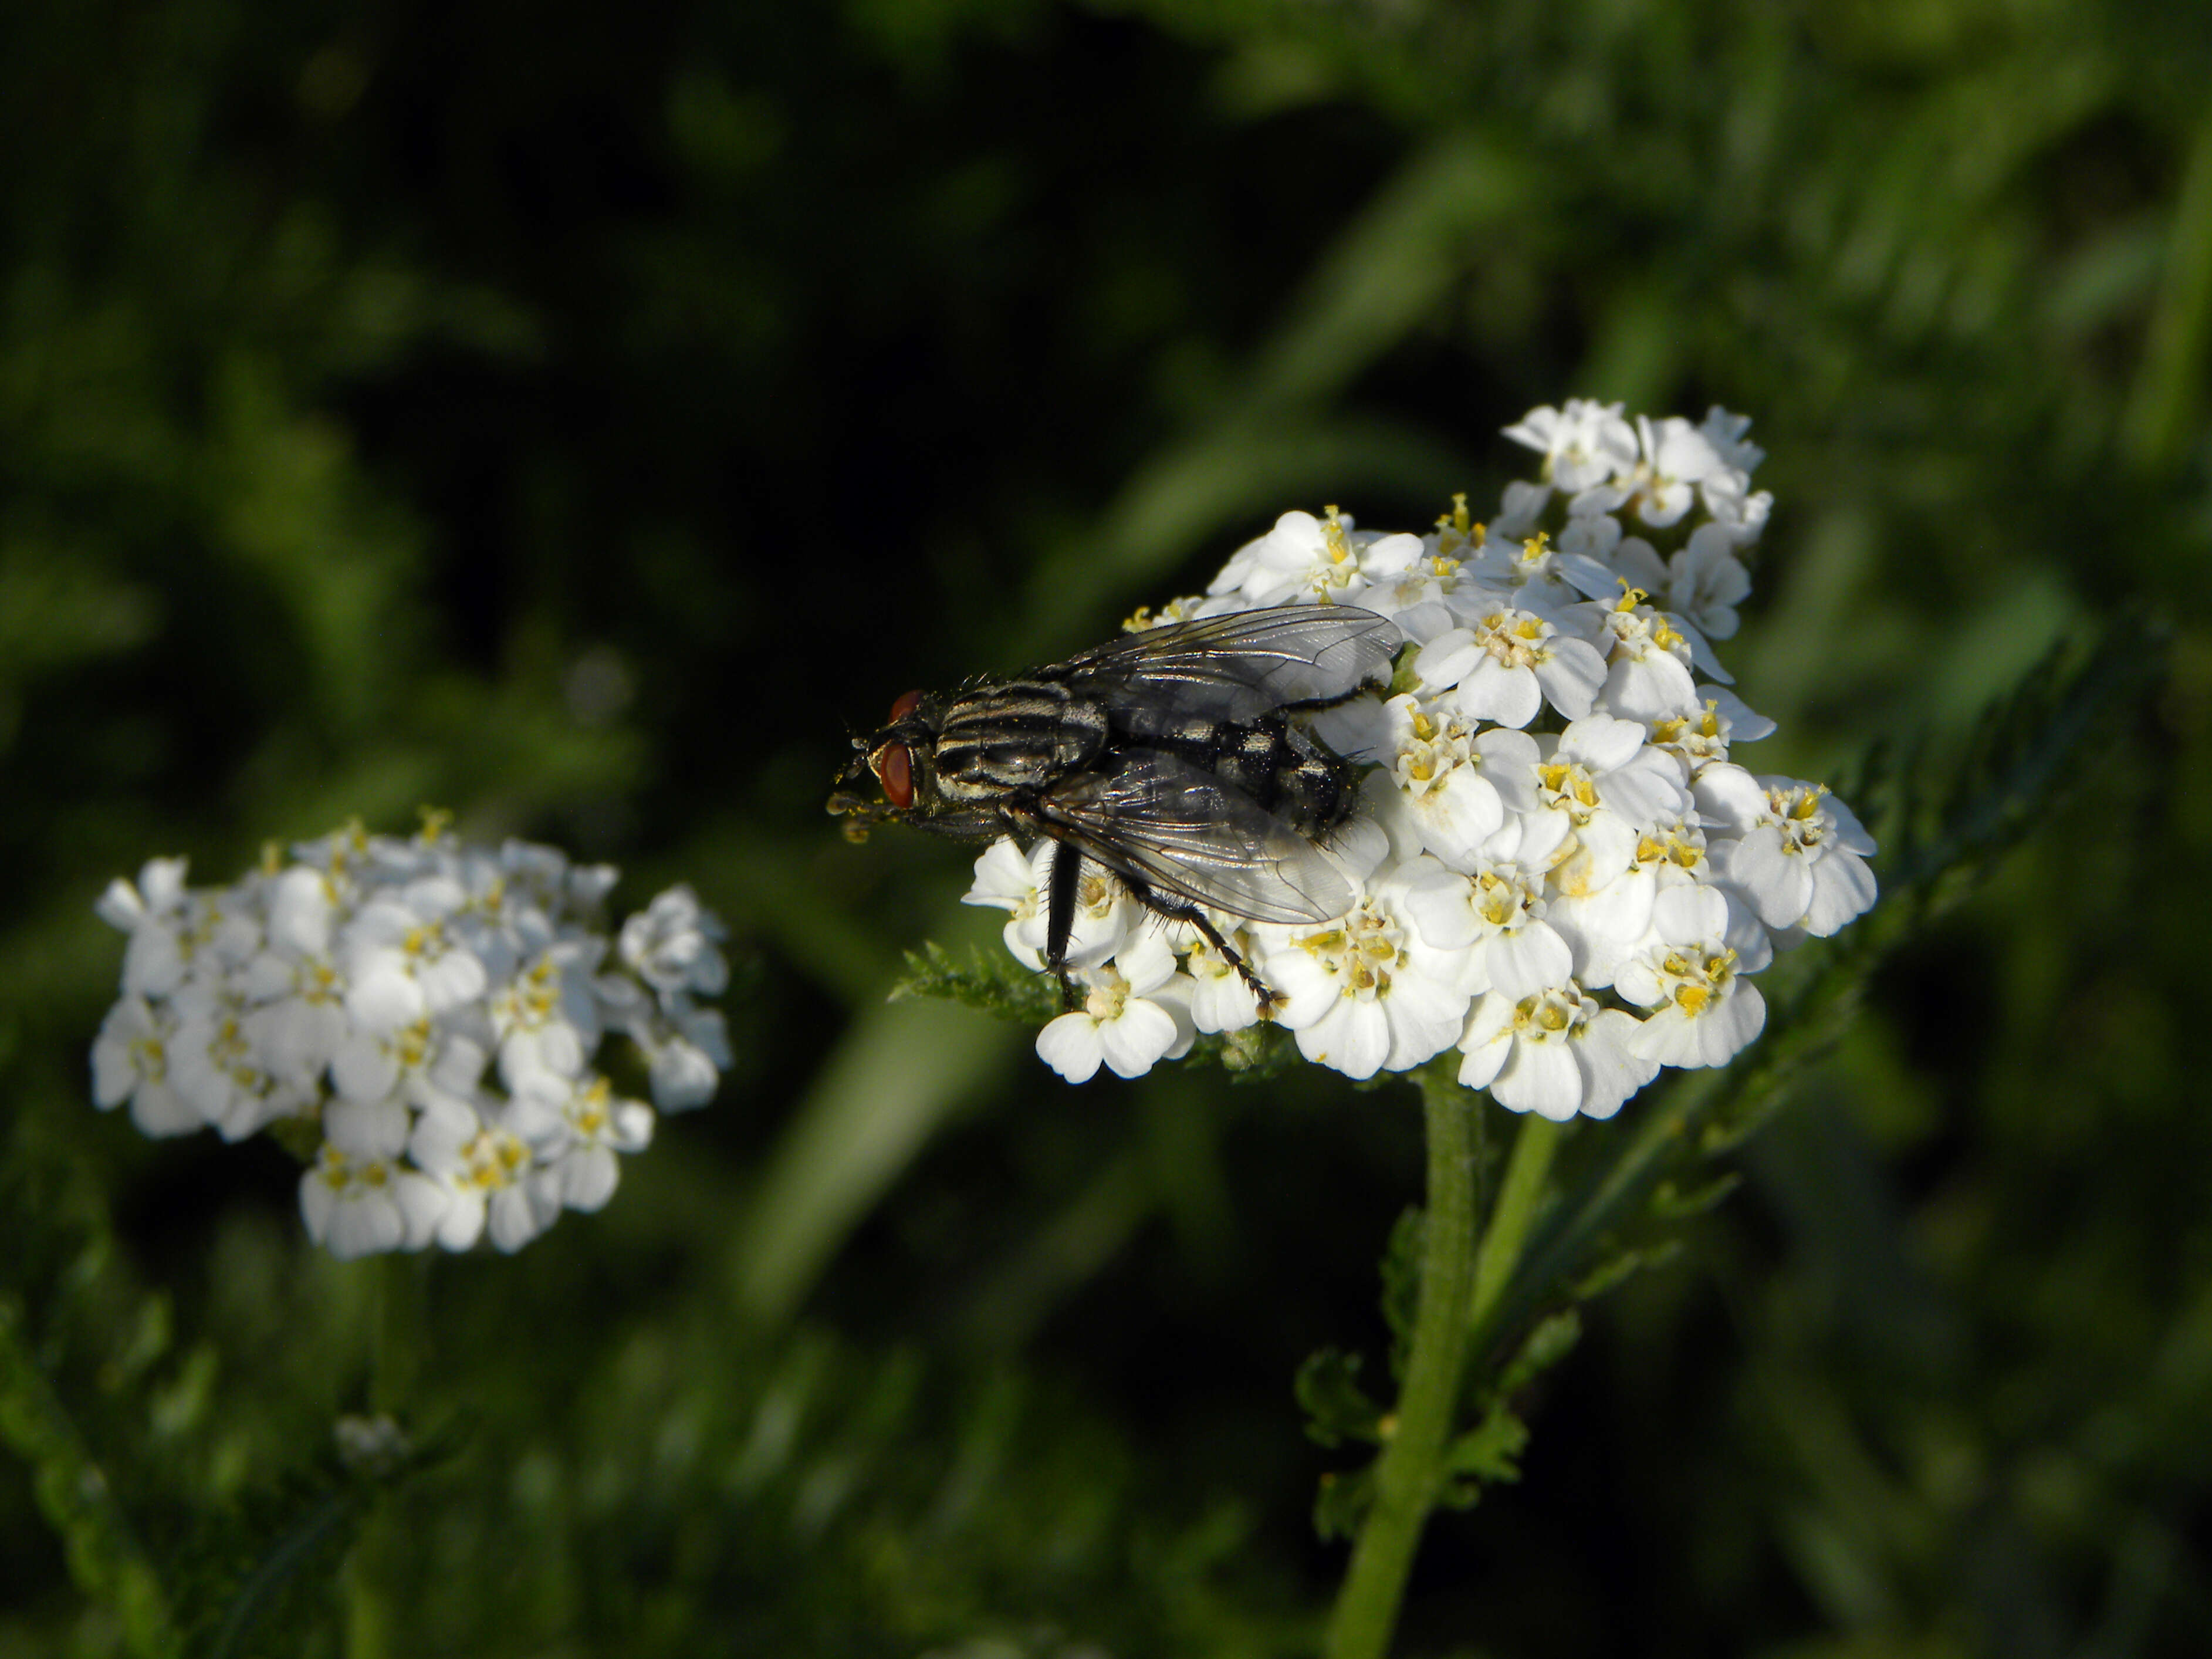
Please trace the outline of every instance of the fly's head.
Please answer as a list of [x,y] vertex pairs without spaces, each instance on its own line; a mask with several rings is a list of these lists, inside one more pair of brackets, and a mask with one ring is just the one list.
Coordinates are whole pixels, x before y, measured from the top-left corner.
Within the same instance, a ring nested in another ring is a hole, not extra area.
[[935,700],[917,690],[906,693],[893,702],[886,725],[869,737],[853,738],[854,756],[838,776],[825,809],[845,820],[842,830],[848,841],[862,842],[874,825],[887,819],[904,820],[914,815],[927,817],[935,807],[939,797],[931,761],[937,736]]

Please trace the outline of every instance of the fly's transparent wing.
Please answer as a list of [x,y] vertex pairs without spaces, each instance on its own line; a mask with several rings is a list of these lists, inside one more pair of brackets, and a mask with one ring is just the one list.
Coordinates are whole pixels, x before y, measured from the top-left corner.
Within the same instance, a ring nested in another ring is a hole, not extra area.
[[1385,617],[1350,606],[1305,605],[1277,607],[1170,624],[1139,632],[1079,654],[1049,672],[1079,691],[1116,701],[1157,704],[1215,720],[1243,720],[1287,705],[1345,696],[1388,663],[1403,641],[1397,628]]
[[1290,924],[1325,921],[1342,915],[1354,901],[1351,882],[1322,851],[1291,826],[1213,775],[1163,751],[1133,748],[1123,751],[1112,772],[1075,775],[1045,794],[1036,811],[1048,833],[1066,841],[1108,867],[1151,886],[1250,921]]

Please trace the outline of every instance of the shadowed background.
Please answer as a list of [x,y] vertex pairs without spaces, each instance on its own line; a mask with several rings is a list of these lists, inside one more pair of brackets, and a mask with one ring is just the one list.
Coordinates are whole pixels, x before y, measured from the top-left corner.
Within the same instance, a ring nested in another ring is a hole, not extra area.
[[[1778,505],[1730,669],[1782,731],[1751,763],[1820,777],[1879,738],[1942,753],[2054,642],[2138,605],[2176,628],[2159,692],[2075,759],[2069,799],[1976,902],[1892,961],[1854,1035],[1741,1162],[1750,1179],[1668,1267],[1615,1291],[1532,1411],[1525,1481],[1431,1528],[1401,1637],[1407,1654],[2184,1655],[2212,1647],[2204,1475],[2212,1455],[2212,1139],[2191,1012],[2204,958],[2212,270],[2212,27],[2091,0],[1815,6],[1252,3],[289,7],[176,3],[11,6],[0,23],[0,1309],[153,1554],[188,1580],[211,1517],[252,1516],[370,1395],[370,1277],[305,1245],[290,1163],[269,1143],[150,1142],[88,1105],[86,1058],[121,958],[91,901],[152,853],[189,853],[204,883],[353,815],[395,831],[437,803],[471,839],[523,834],[624,866],[623,904],[685,878],[732,925],[734,1070],[710,1111],[667,1122],[611,1204],[525,1249],[429,1263],[410,1421],[468,1420],[457,1455],[395,1492],[328,1592],[313,1574],[314,1652],[1269,1655],[1307,1650],[1342,1565],[1308,1520],[1317,1477],[1348,1461],[1303,1438],[1291,1376],[1324,1343],[1382,1352],[1375,1261],[1421,1178],[1414,1092],[1316,1075],[1242,1090],[1204,1073],[1066,1088],[1011,1025],[882,1000],[907,945],[995,937],[957,848],[891,832],[850,848],[821,812],[830,773],[897,693],[1060,656],[1181,591],[1291,506],[1412,528],[1528,469],[1498,428],[1566,395],[1751,413]],[[0,1654],[121,1650],[127,1632],[80,1591],[32,1460],[0,1454]]]

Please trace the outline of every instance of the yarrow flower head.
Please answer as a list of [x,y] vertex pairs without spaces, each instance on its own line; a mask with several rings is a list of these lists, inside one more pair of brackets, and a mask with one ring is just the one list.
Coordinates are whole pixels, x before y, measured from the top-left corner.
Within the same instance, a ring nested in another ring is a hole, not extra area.
[[[1066,957],[1080,1004],[1045,1027],[1038,1052],[1073,1082],[1107,1069],[1131,1077],[1207,1039],[1279,1025],[1307,1060],[1362,1079],[1459,1050],[1459,1077],[1516,1110],[1608,1117],[1662,1067],[1722,1066],[1759,1036],[1765,1005],[1749,978],[1806,937],[1832,934],[1874,903],[1873,842],[1848,807],[1818,785],[1745,770],[1732,750],[1775,730],[1736,695],[1711,641],[1733,636],[1771,498],[1751,487],[1764,452],[1747,440],[1748,420],[1716,409],[1701,422],[1629,415],[1619,404],[1538,408],[1505,433],[1542,457],[1537,478],[1510,483],[1487,526],[1459,497],[1426,534],[1364,530],[1339,508],[1290,513],[1232,556],[1203,595],[1139,614],[1131,629],[1289,605],[1352,605],[1389,618],[1405,641],[1388,684],[1290,717],[1367,770],[1360,813],[1323,843],[1352,899],[1331,921],[1292,925],[1206,909],[1212,933],[1158,917],[1091,864],[1076,896]],[[1007,910],[1006,945],[1026,967],[1043,966],[1054,842],[1040,838],[1027,851],[1004,839],[982,854],[968,902]],[[113,1087],[156,1117],[173,1111],[161,1082],[132,1057],[161,1035],[151,1009],[118,1018]],[[175,883],[152,882],[140,902],[149,915],[180,915]],[[176,972],[166,946],[132,956],[155,981]],[[1275,995],[1267,1006],[1217,945],[1225,941]],[[167,925],[217,951],[210,918]]]
[[[102,1109],[125,1104],[148,1135],[177,1135],[211,1127],[229,1141],[271,1128],[309,1156],[300,1198],[309,1236],[340,1258],[430,1246],[465,1250],[486,1236],[501,1250],[519,1249],[568,1209],[597,1211],[617,1185],[617,1157],[648,1144],[656,1114],[705,1103],[731,1060],[721,1014],[699,1004],[726,986],[721,924],[680,885],[623,924],[614,953],[595,919],[617,874],[610,866],[575,866],[557,849],[511,840],[497,850],[460,843],[431,813],[416,837],[372,836],[356,825],[283,853],[272,842],[261,866],[224,889],[187,888],[184,860],[151,860],[134,883],[118,878],[94,908],[127,936],[120,995],[92,1049],[93,1097]],[[620,1098],[592,1062],[610,1031],[627,1036],[644,1056],[654,1104]]]

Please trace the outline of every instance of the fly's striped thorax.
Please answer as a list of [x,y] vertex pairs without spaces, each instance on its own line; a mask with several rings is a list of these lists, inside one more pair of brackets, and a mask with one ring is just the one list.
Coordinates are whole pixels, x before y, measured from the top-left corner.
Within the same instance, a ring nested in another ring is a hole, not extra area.
[[1073,697],[1066,687],[1046,682],[1018,681],[994,685],[951,698],[945,708],[933,754],[938,782],[947,797],[975,799],[1019,787],[1042,787],[1068,771],[1089,765],[1105,748],[1109,733],[1105,711],[1097,702]]

